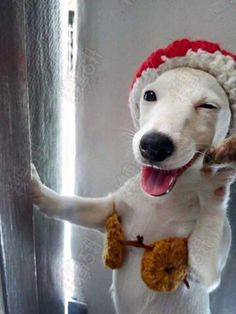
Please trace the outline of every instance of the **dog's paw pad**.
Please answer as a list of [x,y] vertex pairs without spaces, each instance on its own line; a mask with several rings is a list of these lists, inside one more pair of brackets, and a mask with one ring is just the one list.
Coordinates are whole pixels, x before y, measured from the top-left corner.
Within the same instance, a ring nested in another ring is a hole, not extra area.
[[214,191],[214,195],[218,197],[224,197],[224,196],[226,192],[226,191],[225,187],[222,186],[218,188]]

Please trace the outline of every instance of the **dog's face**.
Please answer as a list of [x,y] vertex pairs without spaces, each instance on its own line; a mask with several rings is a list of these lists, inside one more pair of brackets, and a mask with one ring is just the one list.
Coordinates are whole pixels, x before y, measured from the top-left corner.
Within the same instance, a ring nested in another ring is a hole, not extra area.
[[214,146],[224,139],[227,134],[229,127],[231,115],[228,98],[226,94],[215,78],[209,74],[200,70],[185,68],[178,68],[166,72],[159,76],[155,81],[144,88],[141,95],[140,104],[140,129],[135,135],[133,139],[133,149],[136,160],[143,165],[142,181],[144,190],[151,195],[161,195],[170,191],[178,177],[185,169],[191,166],[198,155],[198,151],[202,152],[211,146]]

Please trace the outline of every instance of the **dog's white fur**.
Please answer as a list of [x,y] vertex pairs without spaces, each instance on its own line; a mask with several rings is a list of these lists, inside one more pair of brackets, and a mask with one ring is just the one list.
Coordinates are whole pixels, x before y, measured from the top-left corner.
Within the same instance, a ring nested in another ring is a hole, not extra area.
[[[158,293],[149,289],[142,280],[140,274],[140,261],[143,253],[142,249],[128,248],[125,263],[121,269],[113,271],[112,293],[117,313],[122,314],[173,314],[210,314],[209,299],[209,292],[213,291],[220,283],[221,272],[226,262],[230,248],[231,234],[226,212],[229,195],[229,188],[235,171],[227,169],[214,169],[211,173],[199,171],[203,165],[203,155],[180,176],[174,188],[169,194],[159,197],[153,197],[146,194],[141,189],[139,175],[129,180],[117,191],[102,198],[93,198],[67,197],[59,195],[42,184],[33,167],[32,182],[33,199],[43,212],[49,216],[65,220],[78,225],[103,231],[106,219],[112,211],[114,201],[117,211],[121,217],[127,239],[135,239],[138,234],[143,236],[146,243],[173,236],[182,237],[189,237],[188,245],[189,253],[189,276],[190,290],[183,284],[173,293]],[[231,115],[227,96],[222,88],[213,76],[200,70],[185,68],[178,68],[163,73],[157,80],[145,87],[142,94],[147,90],[154,90],[157,94],[157,101],[153,103],[144,101],[142,95],[140,101],[140,128],[133,138],[133,149],[136,160],[140,163],[147,163],[142,158],[139,151],[139,143],[142,135],[151,130],[155,130],[169,135],[174,141],[176,148],[176,152],[165,161],[161,162],[158,166],[167,169],[174,169],[182,166],[192,159],[196,152],[208,146],[216,146],[226,137],[230,122]],[[205,102],[214,104],[217,109],[206,109],[198,106]],[[218,196],[213,192],[222,186],[226,188],[224,196]]]

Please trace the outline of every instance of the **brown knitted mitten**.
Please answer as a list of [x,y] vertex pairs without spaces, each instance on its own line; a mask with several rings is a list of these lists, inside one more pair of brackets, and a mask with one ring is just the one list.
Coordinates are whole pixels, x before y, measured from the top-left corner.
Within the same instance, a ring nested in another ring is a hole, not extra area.
[[146,249],[143,256],[141,266],[141,275],[143,280],[149,288],[161,292],[168,292],[176,290],[180,284],[183,280],[188,287],[188,284],[186,278],[188,266],[188,259],[187,238],[169,238],[167,239],[161,240],[148,245],[154,246],[152,250]]
[[118,216],[115,210],[116,209],[114,209],[112,214],[107,218],[105,226],[106,230],[106,234],[104,243],[103,258],[104,264],[108,267],[112,269],[117,269],[121,267],[123,263],[124,259],[125,252],[125,248],[121,243],[125,238],[123,230]]

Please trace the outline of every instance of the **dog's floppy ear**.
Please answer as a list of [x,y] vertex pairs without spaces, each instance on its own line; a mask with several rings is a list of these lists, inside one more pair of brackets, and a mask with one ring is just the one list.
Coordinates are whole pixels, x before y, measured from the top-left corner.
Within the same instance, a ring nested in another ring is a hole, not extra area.
[[130,103],[129,106],[130,104],[130,109],[133,122],[136,129],[139,129],[140,125],[139,126],[140,112],[139,105],[140,104],[136,103],[134,105]]
[[129,106],[133,123],[136,129],[139,129],[140,127],[139,121],[140,117],[140,106],[139,101],[140,96],[139,93],[130,93],[129,98]]
[[139,129],[140,127],[139,121],[140,117],[140,103],[139,105],[142,89],[140,86],[141,82],[141,79],[140,81],[136,82],[135,86],[134,86],[129,95],[129,106],[133,123],[136,129]]

